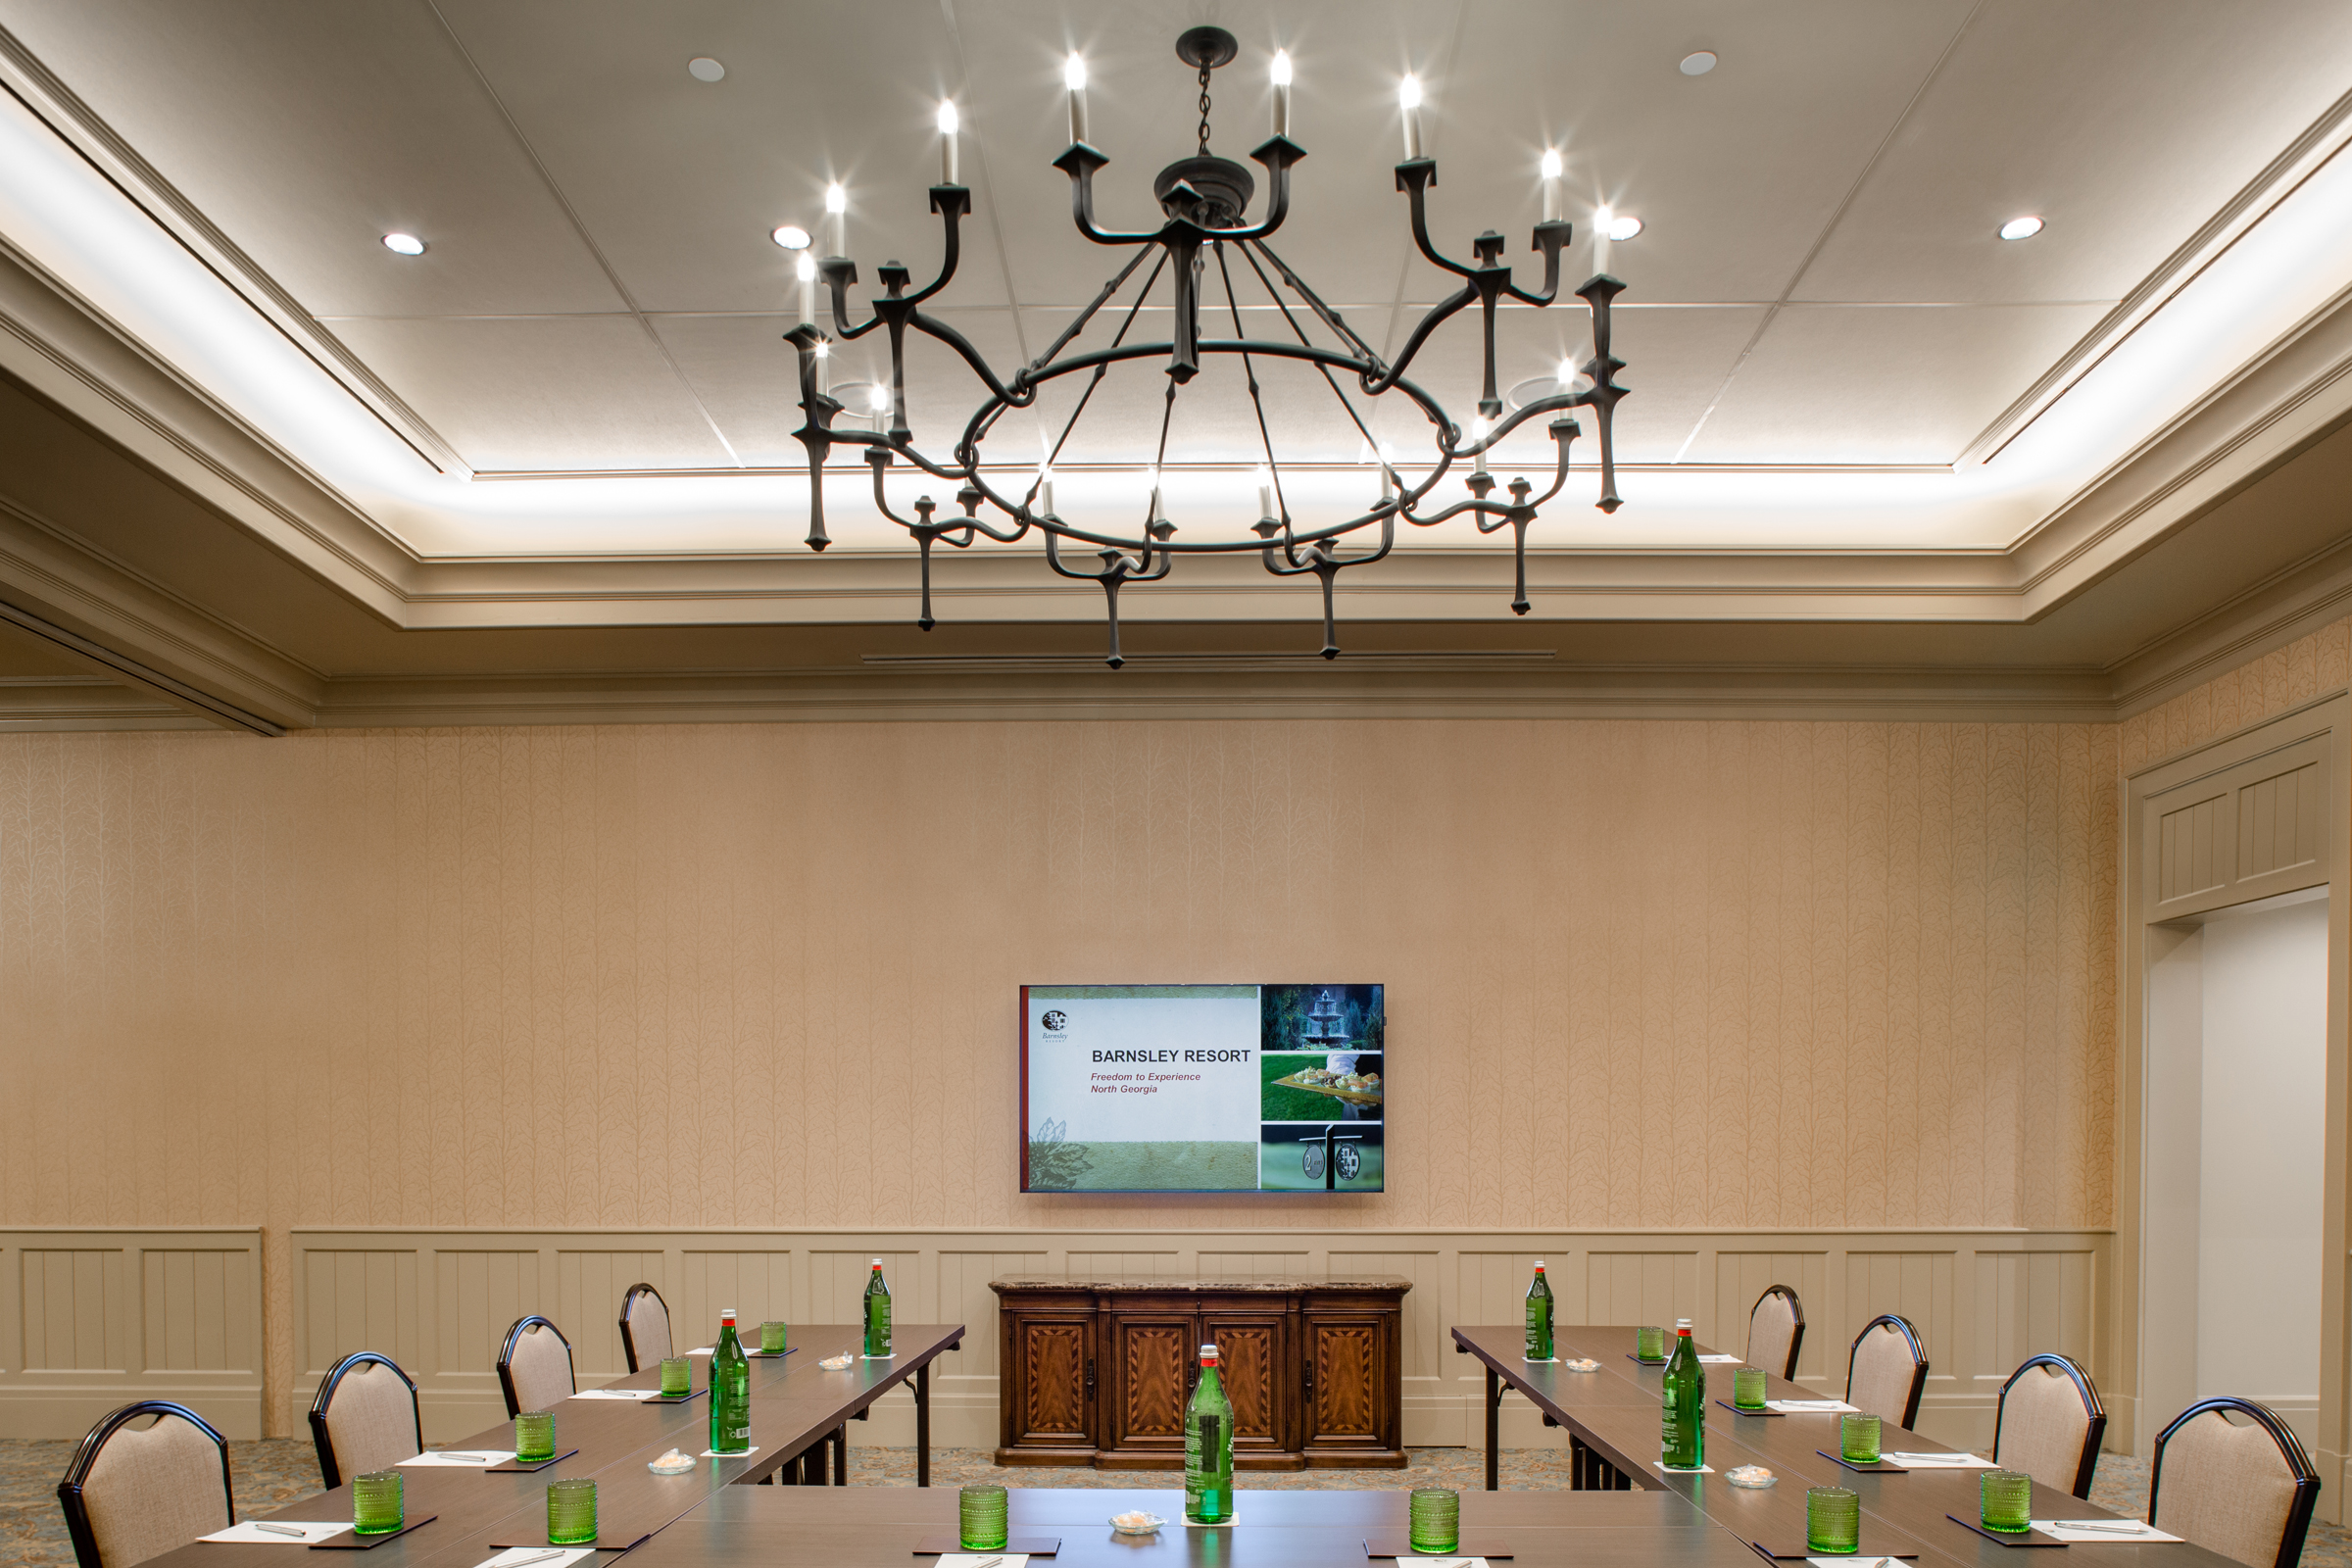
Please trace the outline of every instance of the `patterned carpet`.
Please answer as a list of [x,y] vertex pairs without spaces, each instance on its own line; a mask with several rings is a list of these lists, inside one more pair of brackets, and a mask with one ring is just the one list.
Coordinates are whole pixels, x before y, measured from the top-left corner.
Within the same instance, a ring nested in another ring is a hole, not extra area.
[[[71,1568],[74,1560],[54,1491],[75,1445],[70,1441],[0,1440],[0,1568]],[[1441,1485],[1466,1491],[1483,1487],[1483,1455],[1465,1448],[1411,1449],[1409,1469],[1242,1474],[1237,1484],[1244,1490],[1392,1490]],[[309,1440],[264,1440],[230,1444],[235,1501],[241,1519],[319,1491],[317,1461]],[[934,1486],[954,1486],[985,1481],[1013,1487],[1111,1489],[1177,1485],[1174,1473],[996,1467],[985,1449],[936,1449],[933,1461]],[[2111,1453],[2101,1456],[2091,1500],[2120,1513],[2137,1516],[2145,1509],[2148,1462]],[[1565,1453],[1556,1449],[1505,1449],[1501,1454],[1500,1477],[1506,1490],[1541,1490],[1565,1486]],[[914,1454],[911,1448],[854,1448],[851,1475],[853,1486],[912,1486]],[[2302,1559],[2307,1568],[2352,1568],[2352,1531],[2315,1523]]]

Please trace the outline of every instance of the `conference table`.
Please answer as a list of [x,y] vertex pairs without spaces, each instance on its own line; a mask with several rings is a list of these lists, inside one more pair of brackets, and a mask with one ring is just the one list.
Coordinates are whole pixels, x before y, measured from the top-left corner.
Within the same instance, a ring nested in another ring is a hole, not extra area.
[[[757,1490],[847,1494],[846,1421],[859,1419],[889,1390],[911,1383],[917,1406],[917,1488],[929,1487],[929,1366],[939,1355],[961,1345],[964,1325],[893,1325],[894,1358],[873,1362],[860,1357],[861,1329],[849,1325],[797,1328],[790,1355],[751,1359],[751,1449],[746,1455],[700,1459],[683,1475],[656,1475],[647,1464],[673,1447],[696,1456],[708,1448],[709,1394],[674,1404],[574,1396],[556,1404],[556,1450],[578,1450],[545,1468],[525,1473],[429,1464],[403,1466],[405,1514],[415,1527],[367,1545],[366,1568],[472,1568],[511,1546],[547,1544],[547,1486],[559,1479],[593,1479],[598,1483],[599,1559],[610,1561],[617,1551],[657,1534],[716,1493],[773,1481],[805,1483]],[[196,1542],[152,1559],[142,1568],[297,1568],[302,1544]],[[258,1518],[273,1522],[343,1521],[353,1518],[349,1482]],[[503,1422],[466,1440],[481,1448],[512,1449],[512,1425]],[[605,1386],[612,1389],[658,1389],[658,1366]],[[829,1371],[816,1363],[846,1350],[855,1356],[847,1370]],[[707,1389],[707,1361],[697,1367],[697,1391]]]
[[[1840,1419],[1833,1412],[1749,1415],[1730,1409],[1733,1364],[1708,1364],[1704,1457],[1712,1474],[1671,1474],[1658,1467],[1663,1370],[1634,1359],[1634,1327],[1565,1326],[1555,1329],[1555,1364],[1526,1362],[1523,1324],[1453,1328],[1456,1351],[1481,1360],[1487,1370],[1488,1489],[1497,1487],[1495,1452],[1501,1391],[1515,1389],[1571,1438],[1569,1486],[1608,1494],[1629,1488],[1681,1495],[1759,1556],[1795,1560],[1804,1557],[1805,1491],[1819,1485],[1854,1491],[1861,1504],[1861,1559],[1908,1558],[1927,1568],[2017,1568],[2019,1545],[1989,1540],[1952,1518],[1978,1519],[1980,1469],[1857,1472],[1827,1455],[1840,1450]],[[2026,1562],[2043,1568],[2235,1568],[2231,1560],[2191,1543],[2078,1543],[2032,1551]],[[2110,1520],[2120,1517],[2065,1491],[2034,1483],[2032,1518]],[[1952,1452],[1946,1446],[1886,1421],[1881,1450]],[[1734,1488],[1723,1473],[1749,1463],[1772,1471],[1780,1481],[1767,1491]],[[1818,1399],[1822,1396],[1768,1372],[1768,1399]],[[1588,1358],[1599,1363],[1592,1372],[1573,1372],[1565,1362]]]

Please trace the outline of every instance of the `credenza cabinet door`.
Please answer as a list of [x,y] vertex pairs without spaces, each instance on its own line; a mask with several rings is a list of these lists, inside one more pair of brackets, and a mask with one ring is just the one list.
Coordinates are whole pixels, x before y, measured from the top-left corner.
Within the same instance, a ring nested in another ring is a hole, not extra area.
[[1097,1446],[1097,1319],[1093,1313],[1019,1313],[1010,1315],[1003,1375],[1010,1386],[1005,1407],[1009,1418],[1003,1436],[1005,1447],[1092,1451]]
[[1200,1342],[1199,1319],[1191,1315],[1149,1310],[1137,1312],[1114,1311],[1106,1316],[1108,1373],[1105,1383],[1103,1449],[1125,1455],[1174,1455],[1180,1462],[1185,1448],[1184,1417],[1191,1391],[1191,1376]]
[[1365,1312],[1316,1312],[1310,1308],[1303,1316],[1303,1450],[1311,1457],[1345,1454],[1354,1450],[1389,1450],[1396,1447],[1398,1416],[1390,1391],[1397,1386],[1390,1365],[1400,1349],[1393,1341],[1393,1317]]
[[1253,1453],[1285,1452],[1296,1449],[1295,1387],[1289,1317],[1285,1314],[1209,1312],[1201,1317],[1202,1344],[1215,1343],[1220,1352],[1221,1382],[1234,1412],[1234,1446],[1237,1458]]

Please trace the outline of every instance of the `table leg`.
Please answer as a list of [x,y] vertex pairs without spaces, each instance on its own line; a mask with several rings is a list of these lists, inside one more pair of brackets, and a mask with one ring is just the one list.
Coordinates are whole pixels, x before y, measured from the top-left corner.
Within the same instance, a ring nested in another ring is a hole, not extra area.
[[841,1427],[837,1428],[831,1439],[834,1448],[832,1485],[836,1487],[848,1487],[848,1450],[847,1426],[846,1421]]
[[929,1365],[927,1361],[916,1368],[914,1382],[914,1398],[916,1406],[917,1438],[916,1487],[928,1488],[930,1484],[930,1433]]
[[1499,1408],[1502,1385],[1497,1372],[1490,1367],[1487,1373],[1486,1424],[1486,1491],[1499,1491],[1498,1451],[1499,1432]]

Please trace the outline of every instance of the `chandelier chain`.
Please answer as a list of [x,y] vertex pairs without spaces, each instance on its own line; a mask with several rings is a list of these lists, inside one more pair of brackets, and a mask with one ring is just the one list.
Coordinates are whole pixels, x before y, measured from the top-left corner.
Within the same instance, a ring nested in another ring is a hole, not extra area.
[[1198,129],[1199,151],[1202,157],[1207,155],[1210,125],[1211,99],[1209,89],[1211,75],[1210,67],[1202,66],[1199,72],[1200,94],[1199,101],[1200,121]]

